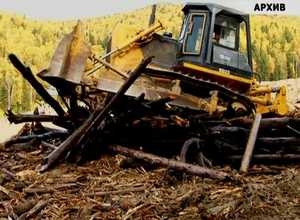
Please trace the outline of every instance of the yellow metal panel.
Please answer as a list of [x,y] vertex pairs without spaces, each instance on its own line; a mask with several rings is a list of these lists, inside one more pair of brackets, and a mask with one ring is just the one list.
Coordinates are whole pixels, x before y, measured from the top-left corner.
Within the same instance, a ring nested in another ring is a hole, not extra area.
[[139,44],[142,42],[150,41],[152,39],[152,35],[163,28],[162,24],[159,20],[158,23],[142,31],[133,26],[129,25],[121,24],[117,26],[114,30],[112,34],[112,38],[111,51],[116,51],[111,57],[111,61],[112,65],[116,65],[121,71],[126,72],[131,70],[136,67],[139,63],[144,57],[142,48]]
[[[130,47],[118,53],[112,55],[111,58],[111,64],[115,66],[120,70],[124,72],[127,72],[133,69],[144,57],[141,49],[137,47]],[[112,50],[115,50],[123,47],[123,45],[127,44],[129,40],[134,38],[138,30],[136,27],[133,27],[128,25],[120,24],[115,29],[112,34]]]
[[224,78],[230,79],[241,82],[251,85],[253,82],[253,80],[252,79],[248,79],[233,75],[228,74],[218,71],[201,66],[195,65],[196,64],[186,63],[184,61],[183,66],[184,67],[201,72],[205,72],[210,74]]

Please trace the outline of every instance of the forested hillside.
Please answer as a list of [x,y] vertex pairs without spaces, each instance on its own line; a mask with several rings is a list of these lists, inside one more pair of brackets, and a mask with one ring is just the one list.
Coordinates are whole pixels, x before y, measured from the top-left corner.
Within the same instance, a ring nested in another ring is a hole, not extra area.
[[[9,14],[4,12],[0,13],[0,115],[6,110],[7,96],[7,84],[13,82],[13,107],[15,111],[27,111],[32,109],[36,102],[37,96],[30,87],[19,75],[9,62],[7,58],[8,54],[13,52],[29,65],[35,73],[47,67],[57,44],[63,35],[71,31],[77,21],[67,21],[63,22],[53,21],[39,21],[27,18],[24,16]],[[275,80],[285,78],[300,77],[300,17],[264,16],[251,16],[253,46],[252,46],[255,71],[261,75],[262,79]],[[86,39],[100,55],[104,51],[111,31],[121,23],[133,25],[142,29],[148,25],[148,19],[152,9],[148,7],[129,13],[118,14],[110,16],[94,18],[83,20],[86,31]],[[164,25],[169,32],[173,32],[173,37],[178,37],[179,32],[182,20],[181,5],[159,5],[157,9],[157,17]]]

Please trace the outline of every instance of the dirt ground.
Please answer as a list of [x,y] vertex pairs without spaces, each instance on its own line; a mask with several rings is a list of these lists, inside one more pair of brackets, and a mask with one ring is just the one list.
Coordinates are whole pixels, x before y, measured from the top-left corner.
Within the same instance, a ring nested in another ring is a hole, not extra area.
[[[241,175],[234,169],[227,166],[214,168],[227,172],[233,177],[231,180],[221,181],[178,173],[164,168],[151,169],[143,164],[136,164],[130,168],[121,166],[127,158],[119,155],[107,155],[97,160],[88,162],[82,165],[62,163],[52,170],[42,173],[37,172],[44,156],[48,153],[42,148],[6,149],[0,144],[0,219],[91,219],[229,219],[300,219],[300,165],[278,166],[266,166],[260,165],[252,166],[248,175]],[[0,142],[4,141],[17,132],[20,127],[12,127],[3,118],[0,122]],[[294,81],[287,81],[289,95],[289,104],[294,105],[298,98],[299,90]]]
[[179,174],[164,168],[148,169],[142,163],[131,168],[121,168],[125,157],[119,155],[111,156],[104,156],[98,160],[89,162],[81,166],[63,163],[54,169],[41,174],[36,171],[45,153],[44,149],[8,150],[2,148],[0,155],[0,219],[58,219],[300,219],[300,166],[285,167],[271,166],[260,166],[252,167],[250,174],[244,176],[227,167],[221,169],[231,174],[235,180],[219,181],[193,176]]

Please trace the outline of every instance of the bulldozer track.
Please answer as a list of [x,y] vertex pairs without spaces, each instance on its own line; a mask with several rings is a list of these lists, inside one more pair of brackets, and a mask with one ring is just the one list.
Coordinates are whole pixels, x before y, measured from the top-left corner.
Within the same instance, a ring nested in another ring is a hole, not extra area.
[[232,102],[238,102],[244,105],[250,114],[254,113],[255,111],[255,107],[253,103],[248,97],[233,90],[221,84],[201,79],[194,76],[187,75],[180,72],[176,72],[168,70],[160,69],[158,69],[154,67],[150,67],[146,69],[145,74],[155,77],[165,78],[169,79],[180,80],[187,83],[195,85],[200,88],[205,88],[210,90],[214,90],[218,91],[222,98],[224,98]]

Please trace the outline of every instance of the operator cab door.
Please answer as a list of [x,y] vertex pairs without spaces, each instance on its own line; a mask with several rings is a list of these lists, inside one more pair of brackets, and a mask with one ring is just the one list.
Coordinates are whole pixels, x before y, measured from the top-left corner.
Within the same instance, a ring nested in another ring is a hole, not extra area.
[[207,27],[206,28],[207,18],[207,12],[198,11],[196,12],[192,12],[187,16],[185,18],[179,39],[179,44],[180,42],[181,48],[180,57],[184,60],[188,59],[189,60],[193,62],[199,62],[199,57],[202,56],[203,52],[205,49],[206,43],[205,45]]
[[206,13],[191,13],[188,18],[189,22],[187,24],[185,28],[186,28],[183,45],[183,53],[186,54],[192,54],[199,55],[201,52],[201,50],[203,42],[203,37],[204,27],[206,20]]

